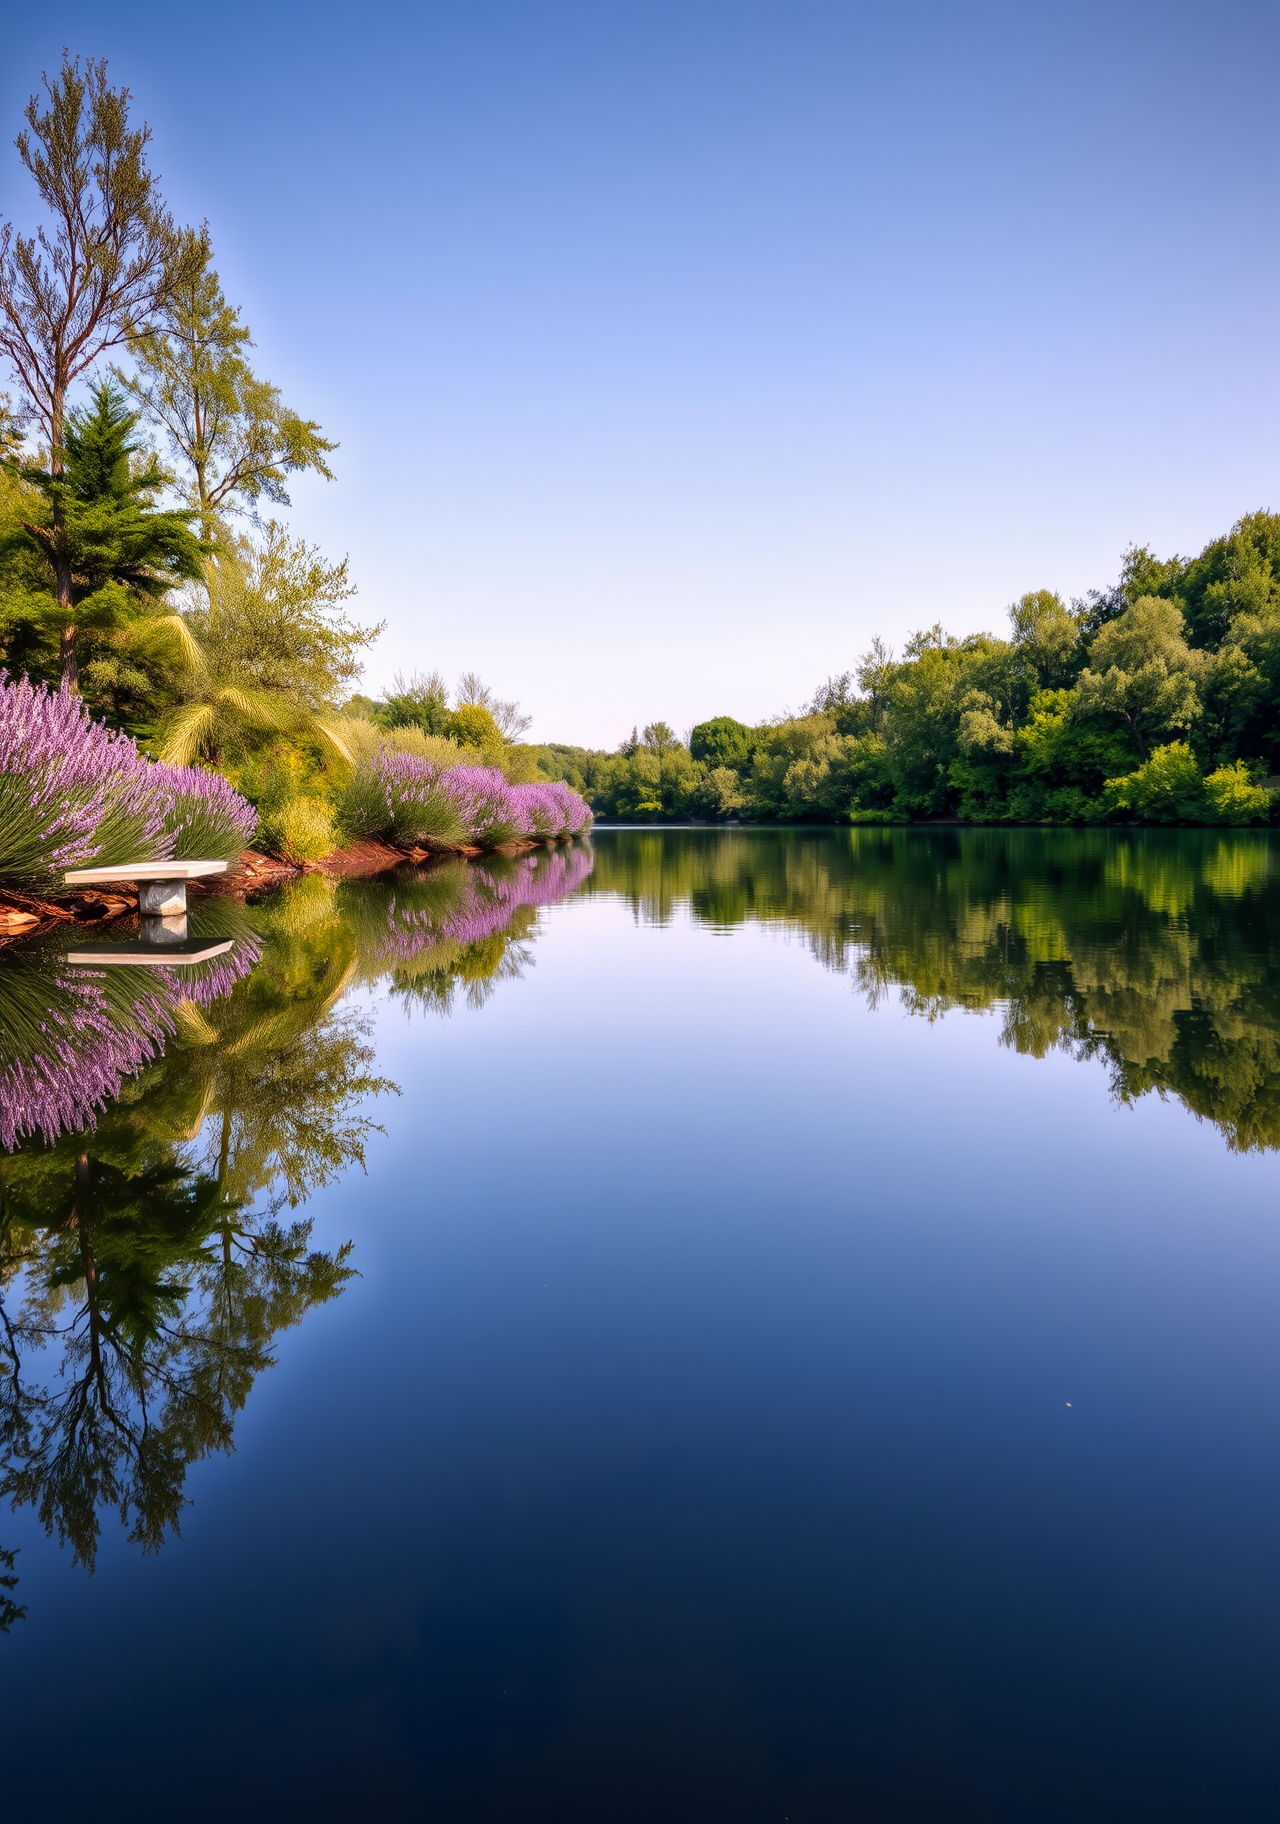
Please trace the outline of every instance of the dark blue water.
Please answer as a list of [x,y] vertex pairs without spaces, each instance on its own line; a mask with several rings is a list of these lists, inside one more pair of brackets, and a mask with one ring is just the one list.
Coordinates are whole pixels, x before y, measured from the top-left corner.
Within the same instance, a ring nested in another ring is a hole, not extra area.
[[[375,1072],[399,1085],[360,1104],[386,1130],[279,1221],[312,1220],[311,1251],[353,1243],[346,1287],[280,1330],[234,1424],[234,1450],[190,1463],[178,1537],[146,1555],[107,1510],[92,1577],[24,1505],[0,1520],[27,1614],[0,1637],[6,1812],[16,1818],[559,1820],[1271,1820],[1276,1814],[1276,1273],[1280,1219],[1280,872],[1266,836],[693,831],[597,834],[590,878],[514,930],[397,970],[368,935],[387,915],[374,887],[251,913],[265,937],[261,1020],[288,1002],[295,1035],[367,1009]],[[215,1154],[220,1110],[263,1106],[253,1073],[286,1042],[240,1022],[246,1080],[202,1105],[162,1075],[126,1114],[151,1147]],[[279,1156],[243,1167],[264,1208]]]

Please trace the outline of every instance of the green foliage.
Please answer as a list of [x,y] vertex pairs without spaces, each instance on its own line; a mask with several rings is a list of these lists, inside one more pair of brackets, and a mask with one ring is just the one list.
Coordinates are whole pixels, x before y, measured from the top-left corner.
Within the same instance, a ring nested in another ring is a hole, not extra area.
[[1076,684],[1079,713],[1120,719],[1142,753],[1148,752],[1148,740],[1159,734],[1189,728],[1200,713],[1201,703],[1198,687],[1212,667],[1208,655],[1187,645],[1184,617],[1174,602],[1146,595],[1101,628],[1088,647],[1088,661]]
[[288,475],[309,470],[333,479],[325,459],[337,446],[320,435],[320,427],[284,406],[278,389],[252,374],[242,351],[252,345],[249,332],[223,294],[205,237],[187,234],[187,258],[180,282],[170,290],[148,333],[134,344],[137,374],[116,373],[138,403],[140,413],[165,435],[172,453],[186,471],[188,497],[208,539],[218,534],[220,520],[242,502],[253,508],[262,499],[288,506]]
[[1105,802],[1108,809],[1129,813],[1137,820],[1149,823],[1205,823],[1242,825],[1266,820],[1270,810],[1270,793],[1254,783],[1244,762],[1237,761],[1204,777],[1189,744],[1173,743],[1160,748],[1132,774],[1106,782]]
[[755,747],[755,731],[727,715],[697,725],[692,731],[690,739],[690,753],[695,760],[704,761],[712,768],[728,768],[740,773],[749,767]]
[[260,839],[267,851],[295,864],[320,860],[333,851],[338,843],[333,815],[325,803],[313,797],[298,796],[286,800],[279,808],[261,814],[259,828]]
[[1210,814],[1204,818],[1206,822],[1237,826],[1266,821],[1271,810],[1271,794],[1253,780],[1245,763],[1237,760],[1232,765],[1219,767],[1204,778],[1204,792]]
[[1141,821],[1155,823],[1199,822],[1205,805],[1201,772],[1187,743],[1172,743],[1161,747],[1132,774],[1107,781],[1105,801],[1109,809],[1132,812]]
[[[165,601],[174,586],[201,577],[203,550],[187,524],[191,514],[156,507],[165,479],[156,462],[132,436],[138,422],[114,387],[104,382],[94,388],[88,406],[67,416],[62,467],[57,471],[23,463],[15,468],[23,489],[0,532],[0,567],[11,579],[6,619],[28,628],[26,643],[42,656],[41,673],[53,674],[53,645],[70,613],[76,627],[76,649],[85,671],[85,690],[95,709],[111,712],[118,723],[137,719],[147,695],[158,690],[158,678],[147,652],[158,644],[179,651],[186,639]],[[59,568],[69,577],[69,603],[59,599]]]
[[696,726],[687,751],[657,722],[610,754],[546,745],[537,751],[540,772],[572,781],[602,821],[655,822],[693,818],[872,823],[923,820],[1072,824],[1109,821],[1248,823],[1278,816],[1280,799],[1257,782],[1261,774],[1280,774],[1280,516],[1257,512],[1193,560],[1161,559],[1144,546],[1126,551],[1118,583],[1069,606],[1052,590],[1029,591],[1008,608],[1010,638],[981,633],[957,639],[937,623],[910,636],[901,659],[877,639],[852,671],[827,679],[804,712],[754,729],[723,715]]
[[196,649],[177,686],[179,701],[164,721],[160,756],[179,764],[202,758],[217,764],[237,764],[281,739],[313,741],[344,760],[348,758],[335,705],[361,669],[360,652],[381,629],[356,625],[342,612],[342,604],[355,593],[345,562],[329,564],[316,551],[272,521],[257,544],[244,539],[223,548],[206,569],[203,592],[183,617]]
[[405,676],[398,674],[389,693],[378,703],[367,698],[351,699],[347,707],[368,716],[378,727],[390,731],[417,730],[426,736],[451,740],[476,763],[500,767],[509,778],[536,779],[539,775],[535,757],[522,760],[513,739],[528,726],[529,718],[521,714],[517,703],[498,700],[475,674],[465,674],[460,681],[456,705],[450,708],[448,687],[438,672]]
[[479,704],[469,703],[460,705],[445,718],[443,727],[438,731],[458,742],[460,746],[478,750],[487,765],[500,763],[504,749],[504,739],[489,709]]
[[450,713],[447,687],[439,674],[433,672],[428,674],[414,674],[408,680],[398,673],[392,690],[382,702],[369,706],[373,719],[384,728],[416,727],[431,735],[444,735]]
[[1280,614],[1280,515],[1258,512],[1243,517],[1226,536],[1212,541],[1199,556],[1170,577],[1159,593],[1177,597],[1184,611],[1191,640],[1196,645],[1215,650],[1228,639],[1237,616],[1273,618]]

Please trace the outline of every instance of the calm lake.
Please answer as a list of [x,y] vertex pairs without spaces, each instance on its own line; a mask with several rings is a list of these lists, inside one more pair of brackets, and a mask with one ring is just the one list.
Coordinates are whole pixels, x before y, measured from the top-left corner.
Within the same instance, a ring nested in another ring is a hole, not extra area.
[[355,882],[308,876],[254,905],[206,901],[192,922],[233,949],[188,971],[67,965],[68,941],[0,954],[0,1117],[19,1150],[0,1157],[8,1355],[2,1400],[13,1512],[0,1506],[18,1616],[0,1637],[6,1814],[47,1819],[565,1821],[569,1824],[1274,1820],[1277,1804],[1277,1258],[1280,1246],[1280,846],[1263,832],[612,829],[540,857]]

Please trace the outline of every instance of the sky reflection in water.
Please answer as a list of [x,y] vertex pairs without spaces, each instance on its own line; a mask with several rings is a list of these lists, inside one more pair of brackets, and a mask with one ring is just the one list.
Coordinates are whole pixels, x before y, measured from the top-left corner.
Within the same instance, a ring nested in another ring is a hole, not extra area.
[[[68,1380],[53,1379],[54,1337],[23,1368],[48,1398],[9,1422],[52,1428],[0,1540],[17,1547],[23,1619],[0,1642],[12,1799],[60,1817],[47,1783],[75,1667],[112,1668],[94,1687],[95,1739],[147,1773],[102,1794],[103,1817],[236,1815],[467,1819],[1268,1818],[1274,1814],[1274,1309],[1280,1006],[1275,845],[1265,835],[906,831],[639,831],[480,874],[458,866],[366,884],[307,879],[246,912],[263,960],[228,996],[178,1010],[165,1052],[81,1138],[25,1149],[0,1169],[10,1265],[27,1267],[29,1325],[78,1323]],[[96,1321],[133,1434],[56,1461],[66,1391],[91,1368]],[[98,1262],[96,1319],[83,1275],[86,1248]]]

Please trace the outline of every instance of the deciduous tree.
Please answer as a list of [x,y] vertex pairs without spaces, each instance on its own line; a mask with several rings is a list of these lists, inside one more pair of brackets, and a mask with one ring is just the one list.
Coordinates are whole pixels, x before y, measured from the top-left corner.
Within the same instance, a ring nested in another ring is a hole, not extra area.
[[210,261],[207,237],[187,231],[180,281],[171,288],[145,335],[135,340],[136,374],[116,373],[133,394],[143,415],[165,434],[172,452],[186,473],[190,499],[199,512],[202,535],[211,540],[221,519],[242,503],[254,508],[260,500],[288,506],[287,476],[310,469],[332,480],[326,457],[338,446],[322,436],[317,421],[305,419],[283,403],[279,389],[252,373],[243,351],[254,345],[237,309],[229,304]]
[[[18,233],[10,222],[0,225],[0,347],[20,385],[25,415],[48,445],[50,475],[60,479],[64,466],[64,433],[70,387],[106,353],[147,335],[154,317],[183,281],[202,246],[200,235],[180,236],[163,204],[146,156],[150,128],[129,126],[130,92],[107,83],[106,61],[64,57],[60,73],[25,108],[27,127],[15,141],[23,164],[34,180],[48,220],[31,236]],[[64,613],[61,647],[64,680],[73,687],[76,679],[73,579],[68,555],[55,558],[57,596]],[[60,524],[63,507],[54,501],[55,524]]]

